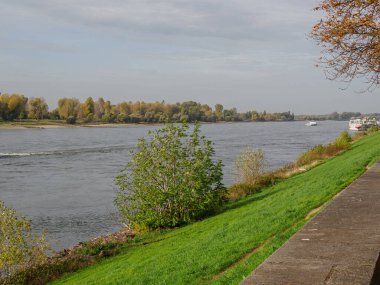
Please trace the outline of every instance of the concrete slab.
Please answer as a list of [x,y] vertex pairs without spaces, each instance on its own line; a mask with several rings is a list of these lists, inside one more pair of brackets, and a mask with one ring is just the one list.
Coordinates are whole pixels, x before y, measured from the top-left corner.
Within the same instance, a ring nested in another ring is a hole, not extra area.
[[242,284],[247,285],[352,285],[380,285],[380,261],[379,257],[380,249],[380,163],[378,163],[348,187],[325,208],[310,221],[282,247],[271,256],[248,277]]

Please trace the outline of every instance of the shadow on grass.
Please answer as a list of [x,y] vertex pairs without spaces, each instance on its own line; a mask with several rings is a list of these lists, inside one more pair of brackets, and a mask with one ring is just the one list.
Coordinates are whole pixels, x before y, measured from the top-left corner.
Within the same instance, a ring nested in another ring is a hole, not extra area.
[[267,188],[260,190],[256,193],[251,196],[249,196],[238,201],[232,202],[227,204],[223,212],[225,212],[229,210],[240,208],[253,202],[262,200],[275,194],[283,190],[280,187],[276,190],[273,189],[272,187]]

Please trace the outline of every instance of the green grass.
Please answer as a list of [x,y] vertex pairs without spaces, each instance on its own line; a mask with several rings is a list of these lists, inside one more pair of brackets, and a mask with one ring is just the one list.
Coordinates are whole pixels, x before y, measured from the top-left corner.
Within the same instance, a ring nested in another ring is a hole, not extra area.
[[119,255],[105,260],[96,265],[65,276],[53,284],[209,284],[238,284],[307,222],[304,217],[311,211],[327,202],[365,171],[366,166],[380,160],[380,132],[356,142],[347,152],[328,160],[307,172],[292,177],[255,195],[229,205],[226,212],[182,228],[160,233],[156,232],[143,235],[125,247]]

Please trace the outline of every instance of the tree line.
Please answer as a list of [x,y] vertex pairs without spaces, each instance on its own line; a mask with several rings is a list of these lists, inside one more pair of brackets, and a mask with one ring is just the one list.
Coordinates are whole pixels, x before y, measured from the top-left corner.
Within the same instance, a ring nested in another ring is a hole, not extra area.
[[332,113],[323,115],[297,115],[295,116],[295,120],[310,120],[317,121],[326,120],[343,121],[347,121],[354,117],[363,117],[380,118],[380,113],[377,113],[363,114],[359,112],[343,112],[341,113],[335,112]]
[[134,102],[126,101],[117,104],[113,104],[109,101],[100,98],[95,101],[92,97],[88,97],[83,103],[76,98],[62,98],[58,100],[58,107],[50,111],[45,99],[41,97],[31,98],[16,94],[0,94],[0,119],[4,121],[9,121],[27,119],[33,119],[40,120],[44,119],[57,120],[66,120],[67,123],[74,123],[78,121],[86,123],[95,122],[118,123],[149,123],[182,122],[182,121],[193,122],[197,121],[204,122],[214,122],[223,121],[227,122],[238,121],[294,121],[294,114],[289,111],[277,113],[272,113],[252,111],[244,112],[238,112],[236,108],[226,109],[220,104],[216,104],[213,108],[206,104],[190,101],[172,104],[163,101],[150,103],[139,101]]

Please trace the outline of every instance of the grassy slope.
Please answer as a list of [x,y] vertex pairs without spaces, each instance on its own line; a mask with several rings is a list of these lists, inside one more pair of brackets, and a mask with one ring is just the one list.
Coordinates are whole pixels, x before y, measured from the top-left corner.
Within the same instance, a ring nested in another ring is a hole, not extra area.
[[57,284],[198,284],[206,283],[221,284],[237,284],[278,248],[305,223],[305,216],[312,210],[327,202],[342,189],[363,173],[367,165],[380,159],[380,132],[362,140],[353,145],[352,149],[337,157],[331,159],[307,172],[292,177],[258,194],[230,205],[230,209],[219,215],[191,225],[164,233],[155,233],[144,236],[127,246],[121,254],[58,280]]

